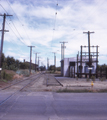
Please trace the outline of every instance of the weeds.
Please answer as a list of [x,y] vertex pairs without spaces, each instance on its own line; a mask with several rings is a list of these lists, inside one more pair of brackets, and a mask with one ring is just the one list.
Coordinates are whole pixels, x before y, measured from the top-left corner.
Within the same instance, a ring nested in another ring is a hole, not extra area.
[[78,89],[74,90],[68,89],[64,88],[66,89],[62,89],[61,91],[61,89],[56,92],[61,93],[107,93],[107,89],[96,90],[88,89]]
[[99,76],[99,80],[102,81],[106,81],[106,77],[102,77],[101,79]]
[[78,77],[76,77],[76,80],[78,80]]
[[92,81],[95,82],[95,76],[91,76]]
[[88,82],[91,80],[88,78],[85,80]]
[[94,92],[92,90],[84,89],[79,90],[81,89],[72,90],[74,89],[68,89],[66,88],[64,89],[56,91],[60,93],[66,92],[69,93],[83,93],[90,92]]
[[7,80],[12,80],[13,76],[13,74],[9,74],[4,71],[2,71],[1,75],[1,79],[2,77],[3,81],[6,80],[9,81]]

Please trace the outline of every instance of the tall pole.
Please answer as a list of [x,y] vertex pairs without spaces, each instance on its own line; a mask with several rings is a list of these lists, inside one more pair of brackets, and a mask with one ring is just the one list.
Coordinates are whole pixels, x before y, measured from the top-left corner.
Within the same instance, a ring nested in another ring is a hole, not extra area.
[[59,43],[63,43],[61,46],[62,50],[61,48],[62,54],[62,60],[64,60],[65,50],[65,43],[69,43],[67,42],[63,42],[65,41]]
[[81,56],[80,60],[81,58],[80,63],[80,77],[82,77],[82,45],[81,47]]
[[30,63],[29,72],[31,75],[31,69],[32,57],[32,47],[36,47],[34,46],[27,46],[30,47]]
[[[91,59],[90,52],[90,34],[95,32],[91,32],[90,31],[86,32],[83,32],[83,34],[88,34],[88,47],[89,59],[89,69],[91,66],[92,62],[91,64],[91,60],[90,57]],[[90,68],[89,70],[89,78],[91,78],[91,70]]]
[[39,67],[39,56],[38,58],[38,69]]
[[2,56],[3,46],[4,36],[4,32],[10,32],[7,30],[5,30],[5,24],[6,16],[13,16],[11,15],[6,15],[4,12],[4,15],[0,15],[1,16],[3,16],[3,23],[2,30],[0,30],[2,33],[1,39],[0,52],[0,79],[1,77],[1,73],[2,67],[1,69],[2,66],[2,62],[1,64],[2,60]]
[[41,57],[38,57],[38,70],[39,68],[39,63],[40,59],[39,58]]
[[63,44],[61,44],[61,61],[63,58]]
[[56,58],[55,53],[57,52],[53,52],[54,56],[54,71],[55,73],[56,62]]
[[47,58],[47,71],[49,68],[49,58]]
[[56,54],[54,58],[55,64],[54,73],[56,70]]
[[77,55],[77,78],[78,76],[78,53]]
[[96,78],[98,78],[98,47],[100,46],[96,46],[96,56],[97,54],[96,59]]
[[37,62],[37,54],[39,54],[39,52],[34,53],[35,55],[35,71],[37,71],[37,66],[36,68]]

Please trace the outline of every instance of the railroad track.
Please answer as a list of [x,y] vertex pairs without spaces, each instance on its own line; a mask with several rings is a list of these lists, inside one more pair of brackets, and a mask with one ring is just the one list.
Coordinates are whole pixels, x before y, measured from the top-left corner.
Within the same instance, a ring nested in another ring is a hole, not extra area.
[[[11,98],[11,97],[20,92],[34,81],[38,79],[36,78],[38,78],[44,73],[39,73],[41,74],[38,74],[34,76],[29,77],[23,80],[10,85],[6,87],[1,89],[0,91],[9,90],[10,88],[13,92],[14,93],[12,93],[6,98],[0,102],[0,106],[1,105]],[[11,87],[14,87],[16,85],[20,84],[21,83],[20,87],[21,86],[20,88],[15,88],[15,90],[16,91],[13,91],[14,88]],[[25,83],[24,84],[24,82],[25,82]]]
[[46,74],[46,86],[64,86],[53,76],[55,75]]

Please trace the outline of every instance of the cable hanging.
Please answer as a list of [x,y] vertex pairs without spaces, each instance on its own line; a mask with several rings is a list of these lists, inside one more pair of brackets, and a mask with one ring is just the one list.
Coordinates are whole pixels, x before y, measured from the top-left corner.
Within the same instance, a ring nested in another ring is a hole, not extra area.
[[[20,34],[15,25],[10,16],[8,17],[10,17],[10,21],[11,21],[14,27],[19,35],[21,39],[18,39],[22,42],[21,38],[22,40],[23,38]],[[0,4],[0,5],[6,13],[8,16],[8,13],[4,7]],[[17,16],[17,15],[15,16],[17,17],[20,23],[21,23],[19,19]],[[14,11],[14,14],[17,14],[15,12]],[[8,25],[10,28],[9,24]],[[12,28],[11,30],[13,31]],[[13,9],[12,8],[12,10],[13,10]],[[22,25],[23,24],[21,24],[21,25]],[[25,30],[24,29],[24,31],[25,31]],[[15,33],[15,32],[14,31],[14,33]]]
[[26,45],[23,40],[20,39],[13,30],[10,26],[8,22],[7,21],[6,19],[7,26],[8,25],[17,38],[25,45]]
[[[56,29],[56,24],[57,12],[58,4],[58,0],[57,1],[56,5],[55,16],[53,29],[52,42],[54,38],[54,32]],[[52,43],[51,46],[52,48]]]
[[15,12],[11,6],[8,0],[6,0],[8,4],[12,10],[13,12],[16,16],[19,21],[25,32],[25,33],[30,41],[31,41],[24,27],[22,26],[24,26]]

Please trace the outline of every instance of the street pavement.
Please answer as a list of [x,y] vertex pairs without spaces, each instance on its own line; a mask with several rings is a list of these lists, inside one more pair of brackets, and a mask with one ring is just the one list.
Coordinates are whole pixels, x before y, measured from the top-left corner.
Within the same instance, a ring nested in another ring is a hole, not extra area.
[[[1,105],[0,106],[0,120],[107,120],[107,93],[64,93],[46,92],[20,92],[13,96]],[[4,98],[8,97],[9,93],[6,93],[0,92],[0,103]]]

